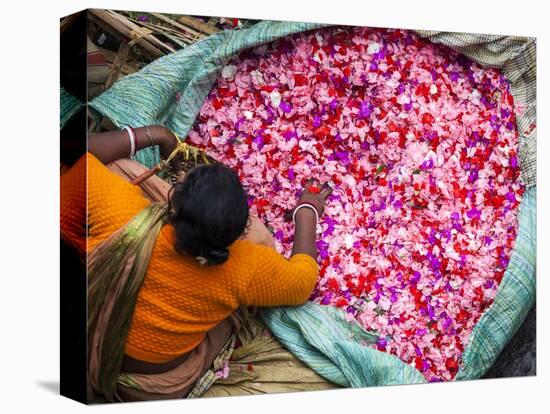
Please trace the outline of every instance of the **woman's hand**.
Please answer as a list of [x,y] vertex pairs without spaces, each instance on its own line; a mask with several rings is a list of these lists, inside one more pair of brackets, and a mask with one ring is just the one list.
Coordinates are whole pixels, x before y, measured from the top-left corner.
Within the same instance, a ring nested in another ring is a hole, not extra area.
[[323,214],[326,201],[328,197],[332,192],[332,188],[326,183],[320,186],[314,179],[309,179],[306,183],[305,187],[303,191],[298,200],[298,204],[308,203],[313,205],[317,210],[320,217]]
[[[326,201],[328,197],[332,192],[332,188],[326,183],[320,186],[314,179],[310,179],[306,181],[304,189],[301,194],[297,202],[297,206],[298,205],[306,203],[313,205],[317,211],[319,217],[323,214]],[[285,215],[285,219],[291,220],[294,212],[295,208],[294,208]]]
[[[317,224],[314,212],[307,208],[302,208],[297,213],[295,219],[295,232],[292,252],[291,255],[302,253],[307,254],[317,261],[316,232]],[[325,203],[328,197],[332,193],[332,189],[327,183],[321,186],[313,180],[308,180],[303,191],[298,200],[297,206],[304,203],[308,203],[314,206],[319,217],[324,211]],[[289,214],[292,219],[296,206]]]

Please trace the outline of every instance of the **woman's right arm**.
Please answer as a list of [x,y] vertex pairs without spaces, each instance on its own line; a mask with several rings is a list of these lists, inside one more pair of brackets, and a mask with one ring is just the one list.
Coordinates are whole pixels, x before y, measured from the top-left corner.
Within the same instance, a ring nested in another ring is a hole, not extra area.
[[[256,271],[240,300],[242,305],[267,306],[297,305],[305,302],[311,294],[317,281],[319,266],[317,262],[316,233],[316,215],[312,209],[304,207],[297,210],[295,216],[295,237],[291,256],[288,260],[274,250],[263,246],[255,246],[258,263]],[[323,213],[325,201],[332,190],[327,185],[318,193],[311,192],[307,185],[296,205],[307,203],[315,207],[319,216]]]
[[[295,212],[295,231],[293,247],[291,256],[301,253],[307,254],[317,261],[316,234],[316,228],[317,224],[315,211],[308,207],[304,207]],[[324,206],[327,198],[332,193],[332,189],[328,185],[324,185],[319,192],[315,192],[311,191],[314,186],[313,180],[309,180],[298,201],[297,206],[301,204],[310,204],[315,208],[320,218],[324,210]]]

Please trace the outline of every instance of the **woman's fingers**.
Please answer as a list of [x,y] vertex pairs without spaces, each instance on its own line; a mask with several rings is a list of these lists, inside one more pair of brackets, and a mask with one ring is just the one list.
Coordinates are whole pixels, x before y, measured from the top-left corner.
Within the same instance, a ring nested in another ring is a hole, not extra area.
[[320,191],[320,196],[324,199],[322,200],[326,200],[333,190],[331,186],[327,183],[325,183],[321,192]]

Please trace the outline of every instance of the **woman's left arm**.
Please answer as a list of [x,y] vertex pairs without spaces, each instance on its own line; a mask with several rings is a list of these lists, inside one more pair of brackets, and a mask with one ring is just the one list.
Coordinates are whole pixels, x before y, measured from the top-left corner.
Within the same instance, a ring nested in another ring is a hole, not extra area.
[[[88,152],[92,153],[96,158],[104,164],[107,164],[121,158],[126,158],[130,156],[131,147],[129,133],[125,130],[112,131],[92,134],[88,136]],[[159,145],[160,152],[162,158],[168,157],[176,145],[176,140],[172,133],[166,128],[162,126],[153,125],[147,127],[133,128],[136,137],[135,148],[136,151],[153,145]]]

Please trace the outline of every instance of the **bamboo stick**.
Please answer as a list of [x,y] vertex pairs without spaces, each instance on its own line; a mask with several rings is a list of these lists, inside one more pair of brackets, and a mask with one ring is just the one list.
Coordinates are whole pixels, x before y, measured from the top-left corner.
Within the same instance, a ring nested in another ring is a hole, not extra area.
[[105,90],[107,90],[119,77],[122,67],[126,61],[128,57],[129,51],[129,47],[127,43],[121,42],[118,52],[115,57],[113,64],[111,66],[109,74],[105,83]]
[[[167,36],[172,36],[176,37],[184,42],[188,43],[192,43],[193,39],[192,37],[187,36],[176,30],[157,25],[156,24],[140,22],[144,27],[151,29],[162,35]],[[134,18],[130,20],[135,21]]]
[[[134,73],[140,70],[139,66],[135,60],[130,60],[126,59],[128,60],[122,65],[121,69],[121,73],[128,74]],[[111,65],[113,64],[118,54],[108,49],[106,49],[96,45],[100,53],[103,54],[107,62]]]
[[153,16],[180,29],[192,34],[192,35],[199,36],[202,34],[198,32],[189,27],[183,25],[178,22],[171,19],[159,13],[149,13]]
[[175,52],[175,49],[168,45],[162,42],[150,33],[143,32],[141,27],[128,19],[124,16],[112,10],[108,10],[107,12],[116,19],[131,30],[132,38],[135,38],[134,32],[137,36],[137,39],[145,38],[150,42],[155,44],[166,49],[170,52]]
[[[121,34],[127,38],[132,39],[131,30],[106,11],[97,9],[89,9],[91,19],[104,28],[107,26]],[[153,45],[145,38],[141,38],[137,44],[141,47],[146,55],[150,58],[155,59],[166,54]]]
[[[219,31],[219,30],[190,16],[181,16],[178,18],[178,22],[179,22],[201,32],[204,34],[210,35],[215,33]],[[204,35],[201,36],[204,37]]]
[[138,185],[155,174],[160,171],[160,169],[158,165],[157,165],[142,174],[132,180],[130,183],[134,185]]

